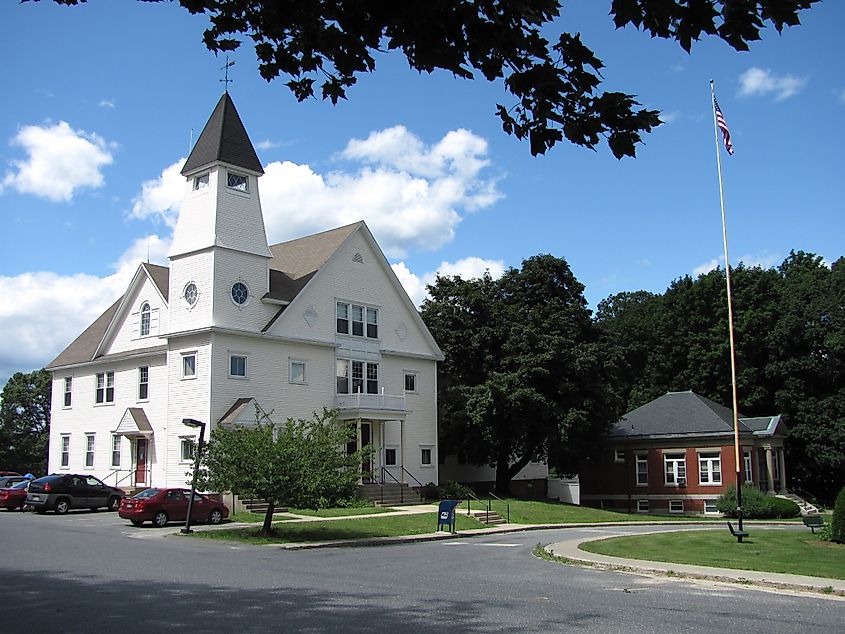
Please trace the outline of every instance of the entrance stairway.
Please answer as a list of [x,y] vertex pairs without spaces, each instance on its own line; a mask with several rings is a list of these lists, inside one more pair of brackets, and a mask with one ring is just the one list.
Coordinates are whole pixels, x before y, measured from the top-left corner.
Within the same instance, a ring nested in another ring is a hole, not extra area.
[[480,522],[489,525],[496,525],[505,524],[506,520],[493,510],[489,511],[483,510],[478,511],[470,511],[469,516],[474,518]]
[[792,493],[777,494],[776,497],[788,499],[794,502],[798,505],[802,516],[810,515],[819,513],[819,509],[796,494]]
[[[249,512],[264,515],[266,514],[269,504],[266,500],[258,499],[245,499],[240,500]],[[287,513],[288,511],[287,507],[276,507],[274,510],[274,514]]]
[[399,506],[416,505],[424,503],[423,499],[418,491],[410,488],[408,484],[388,483],[382,484],[373,483],[359,485],[358,490],[358,494],[360,498],[373,502],[375,506],[392,507]]

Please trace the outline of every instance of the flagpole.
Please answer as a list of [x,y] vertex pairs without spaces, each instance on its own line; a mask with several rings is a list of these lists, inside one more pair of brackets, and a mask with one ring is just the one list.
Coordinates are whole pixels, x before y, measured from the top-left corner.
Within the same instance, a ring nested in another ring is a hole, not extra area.
[[733,314],[731,288],[731,279],[728,250],[728,243],[726,221],[719,142],[719,128],[717,119],[714,83],[712,79],[710,83],[711,93],[711,106],[713,111],[717,166],[719,186],[726,280],[731,376],[733,416],[735,458],[736,474],[736,491],[738,526],[740,533],[743,529],[742,491],[742,470],[739,434],[738,401],[737,394],[736,363]]

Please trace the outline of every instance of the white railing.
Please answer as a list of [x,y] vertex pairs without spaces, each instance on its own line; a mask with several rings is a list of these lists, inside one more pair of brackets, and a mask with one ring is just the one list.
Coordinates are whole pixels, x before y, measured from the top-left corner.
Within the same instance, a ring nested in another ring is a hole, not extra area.
[[405,399],[404,395],[400,396],[380,394],[373,394],[355,393],[353,394],[338,394],[336,397],[336,404],[339,409],[364,409],[405,411]]

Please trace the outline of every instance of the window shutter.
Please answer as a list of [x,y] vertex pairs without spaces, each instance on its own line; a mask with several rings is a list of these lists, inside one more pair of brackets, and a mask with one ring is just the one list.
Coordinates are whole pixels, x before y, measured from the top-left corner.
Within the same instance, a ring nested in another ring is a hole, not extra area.
[[150,335],[159,334],[159,308],[151,309],[150,322]]

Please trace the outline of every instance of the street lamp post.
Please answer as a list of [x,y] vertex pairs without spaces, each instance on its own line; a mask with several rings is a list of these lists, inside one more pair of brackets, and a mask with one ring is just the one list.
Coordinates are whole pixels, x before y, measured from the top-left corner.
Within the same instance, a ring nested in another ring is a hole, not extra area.
[[184,418],[182,421],[183,424],[191,427],[199,427],[200,431],[196,451],[194,469],[190,496],[188,504],[185,527],[180,531],[185,534],[189,534],[193,532],[190,527],[191,521],[192,508],[195,494],[198,471],[203,446],[205,423],[194,419]]

